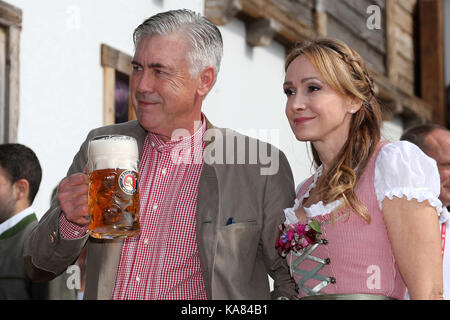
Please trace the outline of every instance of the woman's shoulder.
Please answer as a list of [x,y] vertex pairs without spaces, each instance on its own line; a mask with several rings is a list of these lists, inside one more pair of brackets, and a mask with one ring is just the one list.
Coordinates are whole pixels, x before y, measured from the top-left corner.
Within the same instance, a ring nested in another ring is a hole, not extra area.
[[386,177],[390,176],[401,181],[406,177],[417,174],[423,176],[429,174],[438,175],[437,165],[435,160],[427,155],[416,145],[407,141],[397,141],[383,144],[376,158],[375,169],[375,174],[379,176]]
[[384,172],[389,172],[386,174],[397,176],[409,175],[413,172],[437,172],[437,165],[434,159],[426,155],[419,147],[412,143],[407,141],[397,141],[389,143],[384,142],[380,149],[375,162],[375,171],[379,173]]
[[400,197],[405,196],[409,199],[414,198],[420,201],[426,199],[438,205],[437,197],[439,196],[440,188],[440,178],[438,168],[435,160],[429,157],[417,146],[407,141],[399,141],[385,144],[380,151],[376,159],[374,175],[374,186],[381,209],[381,201],[386,197],[392,199],[393,196]]
[[425,158],[429,158],[418,146],[408,141],[401,140],[399,141],[391,142],[384,140],[380,142],[381,146],[380,147],[380,151],[377,158],[387,158],[396,156],[413,157]]

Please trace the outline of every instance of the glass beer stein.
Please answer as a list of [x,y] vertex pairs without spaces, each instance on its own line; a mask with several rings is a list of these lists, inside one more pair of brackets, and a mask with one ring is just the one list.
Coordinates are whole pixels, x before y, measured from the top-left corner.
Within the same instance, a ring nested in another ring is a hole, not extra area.
[[138,160],[138,149],[136,140],[132,137],[121,135],[106,135],[93,138],[89,143],[88,148],[89,187],[88,204],[90,217],[89,234],[93,237],[102,239],[127,238],[137,236],[140,230],[139,223]]

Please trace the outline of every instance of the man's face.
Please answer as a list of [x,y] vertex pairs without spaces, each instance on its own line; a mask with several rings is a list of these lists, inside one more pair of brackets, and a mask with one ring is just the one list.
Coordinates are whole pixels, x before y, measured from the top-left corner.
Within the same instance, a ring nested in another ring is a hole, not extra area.
[[182,128],[192,130],[195,121],[201,121],[201,110],[202,96],[197,93],[200,82],[199,77],[192,78],[189,72],[189,63],[186,58],[189,47],[182,34],[171,34],[166,36],[143,36],[139,42],[132,62],[133,68],[131,79],[131,96],[138,120],[145,129],[169,139],[174,130]]
[[436,129],[431,132],[426,138],[425,140],[428,147],[427,154],[431,157],[436,160],[437,163],[441,181],[441,188],[440,199],[445,206],[450,206],[450,131],[440,129]]
[[16,201],[14,195],[13,189],[13,185],[9,179],[8,175],[7,175],[5,170],[0,165],[0,223],[2,223],[11,217],[12,217],[15,212],[16,205]]

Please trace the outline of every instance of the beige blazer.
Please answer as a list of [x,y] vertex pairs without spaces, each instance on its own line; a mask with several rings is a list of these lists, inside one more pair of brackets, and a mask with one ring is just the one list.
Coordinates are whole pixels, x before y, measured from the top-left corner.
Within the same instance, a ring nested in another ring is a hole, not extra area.
[[[278,226],[284,220],[283,209],[292,206],[295,196],[292,172],[283,152],[279,152],[279,169],[274,175],[261,175],[262,164],[229,164],[211,163],[205,148],[205,159],[199,183],[196,226],[199,255],[208,299],[271,299],[267,273],[274,279],[274,289],[272,299],[281,296],[292,297],[296,295],[294,282],[290,276],[287,264],[278,254],[275,248]],[[56,196],[50,208],[32,232],[25,246],[24,257],[26,272],[32,280],[48,280],[60,274],[77,259],[82,248],[88,244],[87,258],[85,299],[111,299],[116,273],[122,249],[123,240],[98,240],[86,235],[78,240],[69,240],[61,238],[59,231],[59,219],[61,210]],[[105,134],[126,134],[136,138],[139,146],[140,158],[147,133],[136,120],[127,123],[108,126],[92,130],[76,155],[67,175],[82,171],[87,161],[87,146],[90,139],[95,136]],[[206,141],[208,150],[224,151],[227,138]],[[234,135],[242,136],[233,131],[215,128],[207,121],[207,129],[217,130],[227,137]],[[245,137],[247,153],[249,143],[257,140]],[[234,217],[235,224],[225,225],[229,217]]]

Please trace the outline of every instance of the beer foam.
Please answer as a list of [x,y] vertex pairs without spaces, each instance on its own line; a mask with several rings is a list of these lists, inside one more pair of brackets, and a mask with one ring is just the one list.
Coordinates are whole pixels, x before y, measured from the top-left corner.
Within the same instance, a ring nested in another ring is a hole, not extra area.
[[112,135],[110,136],[104,136],[95,138],[89,142],[88,161],[90,171],[111,168],[128,169],[137,171],[138,153],[138,149],[136,141],[133,137],[125,136]]

